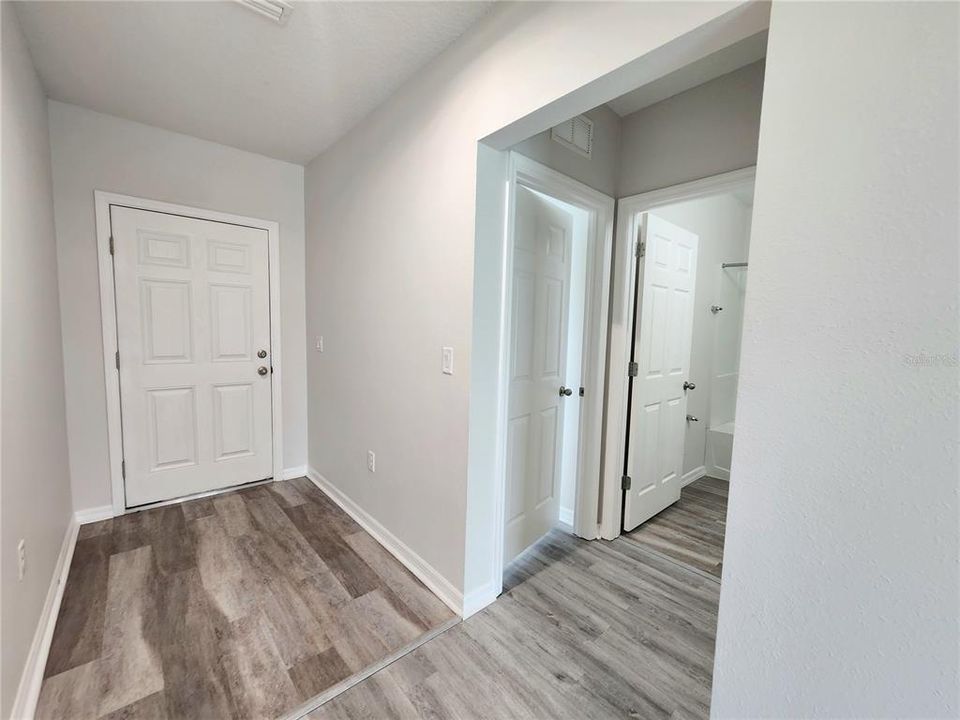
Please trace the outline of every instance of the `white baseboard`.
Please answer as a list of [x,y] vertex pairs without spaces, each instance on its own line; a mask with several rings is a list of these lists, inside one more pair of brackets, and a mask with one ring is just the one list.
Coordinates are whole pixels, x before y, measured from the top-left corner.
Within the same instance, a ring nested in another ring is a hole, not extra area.
[[281,480],[287,480],[308,476],[308,469],[306,465],[287,468],[283,468],[281,475]]
[[569,528],[572,529],[574,525],[574,511],[571,509],[561,507],[559,510],[559,522]]
[[86,524],[112,518],[114,515],[113,509],[111,505],[106,505],[79,510],[74,513],[74,517],[78,525]]
[[458,615],[462,615],[464,603],[463,594],[432,566],[393,534],[377,520],[331,483],[312,467],[308,467],[307,476],[315,485],[338,505],[444,602],[452,610]]
[[689,471],[682,476],[681,483],[681,488],[707,475],[705,466],[700,466]]
[[463,605],[462,618],[466,619],[484,608],[496,600],[498,596],[499,590],[492,582],[484,586],[466,594],[463,601]]
[[716,466],[712,466],[705,474],[720,480],[724,480],[729,482],[730,478],[730,470]]
[[10,717],[14,720],[33,718],[39,696],[48,655],[77,539],[80,524],[75,513],[68,524],[43,606],[23,670]]

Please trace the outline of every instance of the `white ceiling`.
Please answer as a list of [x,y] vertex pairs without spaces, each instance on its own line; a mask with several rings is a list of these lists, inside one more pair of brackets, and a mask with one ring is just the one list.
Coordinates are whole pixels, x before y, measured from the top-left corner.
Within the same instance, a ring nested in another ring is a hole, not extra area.
[[760,60],[766,56],[767,32],[762,32],[745,39],[636,89],[607,103],[608,107],[622,117],[630,114],[680,93]]
[[492,2],[298,2],[282,27],[234,2],[18,2],[18,12],[36,68],[50,98],[292,162],[306,163],[338,139],[490,9]]

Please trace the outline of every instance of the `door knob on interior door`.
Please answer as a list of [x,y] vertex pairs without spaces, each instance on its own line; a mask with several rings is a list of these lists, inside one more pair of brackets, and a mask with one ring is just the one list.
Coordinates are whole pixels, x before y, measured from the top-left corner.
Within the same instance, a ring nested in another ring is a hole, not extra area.
[[559,394],[561,397],[565,397],[571,396],[573,392],[572,388],[568,388],[562,385],[559,390]]
[[264,376],[269,372],[268,368],[265,366],[262,366],[258,367],[257,371],[259,375]]
[[696,387],[695,383],[689,381],[685,381],[683,385],[684,392],[685,391],[695,389]]
[[686,415],[686,420],[689,422],[699,422],[699,420],[696,416],[689,414]]
[[266,358],[268,353],[265,349],[260,349],[257,354],[258,358],[262,359]]

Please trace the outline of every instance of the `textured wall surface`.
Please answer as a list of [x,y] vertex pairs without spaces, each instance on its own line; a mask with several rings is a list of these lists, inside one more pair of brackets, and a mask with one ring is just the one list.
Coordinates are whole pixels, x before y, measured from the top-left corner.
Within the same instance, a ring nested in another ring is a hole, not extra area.
[[958,671],[958,393],[958,12],[954,3],[775,3],[769,37],[735,439],[711,714],[718,718],[775,717],[958,717]]

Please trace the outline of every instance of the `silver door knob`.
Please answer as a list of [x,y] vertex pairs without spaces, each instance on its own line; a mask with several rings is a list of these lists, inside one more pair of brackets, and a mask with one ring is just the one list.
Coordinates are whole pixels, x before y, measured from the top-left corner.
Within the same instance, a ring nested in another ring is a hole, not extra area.
[[689,381],[685,381],[683,385],[684,392],[685,391],[695,389],[696,387],[695,383]]
[[258,367],[257,371],[259,375],[264,376],[269,372],[268,368],[265,366],[262,366]]
[[562,385],[559,390],[559,395],[562,397],[567,396],[571,396],[573,392],[572,388],[568,388]]
[[689,422],[699,422],[698,418],[690,414],[686,414],[686,420]]
[[262,349],[258,351],[257,356],[262,359],[266,358],[268,353],[265,349]]

